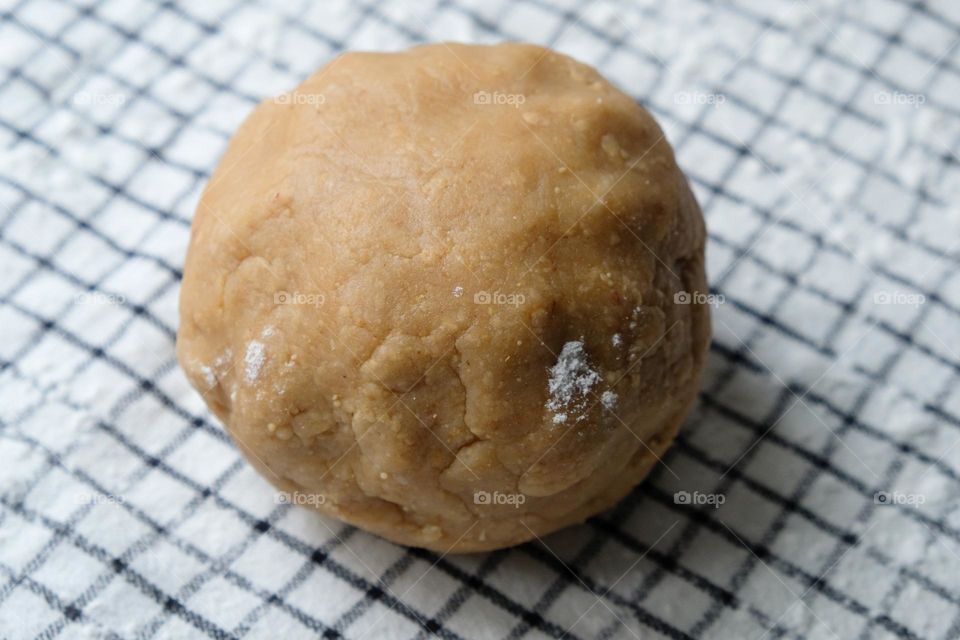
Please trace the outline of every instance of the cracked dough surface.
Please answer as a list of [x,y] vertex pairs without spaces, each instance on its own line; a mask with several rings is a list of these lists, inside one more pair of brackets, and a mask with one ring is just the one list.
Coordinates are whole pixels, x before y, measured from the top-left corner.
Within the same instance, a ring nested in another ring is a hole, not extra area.
[[[282,491],[313,495],[318,510],[400,543],[446,551],[472,551],[509,546],[583,520],[620,500],[647,474],[670,443],[696,395],[709,335],[707,306],[676,303],[676,292],[705,292],[703,217],[662,133],[650,115],[591,69],[565,56],[531,45],[474,46],[437,44],[397,53],[348,53],[337,58],[289,94],[261,103],[240,127],[202,196],[195,218],[182,284],[178,357],[191,381],[255,467]],[[515,498],[484,504],[480,492]]]

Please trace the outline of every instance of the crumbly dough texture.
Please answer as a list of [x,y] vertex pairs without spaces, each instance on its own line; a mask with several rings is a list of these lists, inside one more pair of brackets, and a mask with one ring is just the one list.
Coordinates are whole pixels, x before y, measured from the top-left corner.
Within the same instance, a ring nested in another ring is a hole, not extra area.
[[615,504],[648,474],[675,435],[697,392],[710,332],[706,305],[677,303],[677,292],[707,292],[703,260],[705,233],[701,212],[662,132],[649,113],[587,66],[540,46],[434,44],[396,53],[348,53],[336,58],[292,92],[260,104],[240,127],[202,196],[194,221],[181,292],[178,357],[188,376],[255,467],[276,486],[325,513],[403,544],[445,551],[477,551],[513,545],[583,520]]

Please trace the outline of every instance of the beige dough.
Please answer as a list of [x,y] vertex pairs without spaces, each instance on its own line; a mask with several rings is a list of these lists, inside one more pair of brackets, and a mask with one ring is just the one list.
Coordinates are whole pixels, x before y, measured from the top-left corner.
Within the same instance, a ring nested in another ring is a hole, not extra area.
[[194,219],[181,296],[178,355],[184,370],[256,468],[292,499],[397,542],[444,551],[475,551],[513,545],[582,520],[617,503],[647,474],[670,443],[696,395],[709,335],[708,308],[676,296],[680,292],[705,294],[703,217],[661,131],[649,114],[590,68],[556,52],[530,45],[471,46],[438,43],[398,53],[351,53],[340,56],[288,94],[261,103],[239,129],[203,195]]

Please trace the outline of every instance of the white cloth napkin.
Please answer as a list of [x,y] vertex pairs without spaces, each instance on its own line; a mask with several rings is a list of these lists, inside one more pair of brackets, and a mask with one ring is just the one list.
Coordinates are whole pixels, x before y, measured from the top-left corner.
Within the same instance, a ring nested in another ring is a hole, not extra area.
[[[0,636],[6,638],[312,638],[544,638],[955,638],[960,636],[960,277],[957,260],[960,243],[960,6],[955,2],[706,1],[507,0],[240,2],[8,0],[0,16]],[[403,548],[285,503],[247,466],[173,359],[178,284],[195,201],[230,135],[257,100],[287,90],[343,49],[395,49],[439,39],[485,42],[516,38],[550,45],[595,66],[654,113],[666,131],[708,217],[715,336],[700,404],[651,478],[618,507],[584,524],[516,549],[456,558]]]

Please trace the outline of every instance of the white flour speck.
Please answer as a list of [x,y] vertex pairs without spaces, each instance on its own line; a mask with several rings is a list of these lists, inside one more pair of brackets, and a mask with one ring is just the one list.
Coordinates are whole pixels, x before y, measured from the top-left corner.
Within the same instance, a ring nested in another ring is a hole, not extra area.
[[462,286],[456,286],[453,290],[453,296],[458,298],[462,296],[464,292],[464,290]]
[[203,377],[208,390],[212,389],[217,383],[217,379],[215,374],[212,368],[203,364],[200,368],[201,373]]
[[245,377],[248,383],[252,383],[256,381],[258,377],[264,361],[264,344],[255,340],[248,343],[244,358],[245,368]]
[[233,356],[233,353],[231,349],[227,348],[215,359],[213,363],[213,367],[217,370],[224,368],[231,360]]
[[600,376],[590,368],[584,346],[583,341],[570,341],[564,345],[556,363],[550,370],[548,385],[550,397],[546,404],[546,408],[554,413],[554,423],[564,423],[567,419],[572,412],[577,422],[584,418],[583,412],[586,407],[590,391],[600,380]]
[[228,347],[218,356],[213,361],[210,365],[200,365],[200,371],[202,376],[207,387],[207,391],[213,389],[229,370],[229,364],[232,358],[232,352]]
[[623,344],[623,340],[622,336],[618,333],[613,335],[611,341],[614,348],[620,348]]
[[604,407],[608,410],[612,411],[617,405],[619,399],[616,393],[608,390],[603,392],[601,396],[601,402]]

